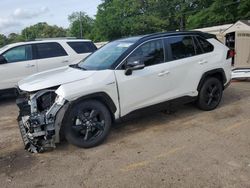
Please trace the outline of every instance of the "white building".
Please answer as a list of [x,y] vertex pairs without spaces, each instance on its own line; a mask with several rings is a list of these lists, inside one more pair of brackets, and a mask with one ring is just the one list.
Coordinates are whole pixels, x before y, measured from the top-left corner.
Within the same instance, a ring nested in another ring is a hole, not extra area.
[[215,34],[219,40],[226,44],[229,48],[234,49],[236,53],[234,65],[236,68],[241,67],[250,68],[250,20],[240,20],[233,24],[229,24],[223,25],[204,28],[196,29],[196,30],[213,34]]

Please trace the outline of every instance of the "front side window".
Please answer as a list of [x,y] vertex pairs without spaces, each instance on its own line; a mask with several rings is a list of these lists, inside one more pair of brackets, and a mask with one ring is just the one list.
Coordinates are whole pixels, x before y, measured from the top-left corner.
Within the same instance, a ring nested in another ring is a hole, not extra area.
[[197,39],[202,48],[204,52],[204,53],[208,53],[213,51],[214,48],[212,44],[211,44],[206,40],[200,37],[197,37]]
[[172,60],[176,60],[184,58],[191,57],[195,55],[195,51],[192,37],[190,36],[179,36],[177,37],[172,37],[167,39],[169,44],[172,56]]
[[164,51],[163,42],[160,38],[159,40],[156,40],[148,42],[142,45],[138,48],[131,54],[127,60],[127,62],[132,61],[140,61],[140,62],[145,64],[145,66],[149,66],[159,64],[164,62]]
[[32,49],[31,45],[23,45],[25,46],[21,46],[13,48],[4,53],[3,55],[7,62],[10,63],[23,61],[32,60]]
[[96,46],[91,42],[67,42],[67,43],[75,52],[79,54],[86,53],[91,53],[97,50]]
[[60,44],[59,44],[55,42],[50,42],[52,43],[43,43],[35,44],[36,47],[37,59],[50,58],[54,57],[67,56],[67,54]]

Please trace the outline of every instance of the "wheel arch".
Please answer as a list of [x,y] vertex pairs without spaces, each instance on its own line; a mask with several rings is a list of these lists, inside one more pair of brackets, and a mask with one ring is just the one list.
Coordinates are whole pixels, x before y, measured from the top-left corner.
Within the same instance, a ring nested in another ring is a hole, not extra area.
[[61,108],[57,114],[56,119],[55,126],[56,134],[56,138],[55,136],[56,143],[59,143],[61,139],[62,140],[64,139],[63,124],[65,121],[67,117],[65,117],[65,114],[68,114],[69,111],[73,109],[71,108],[76,104],[83,101],[90,100],[95,100],[99,101],[105,105],[109,111],[110,113],[112,122],[116,121],[115,120],[115,113],[117,110],[117,108],[115,104],[111,98],[107,93],[103,92],[98,92],[96,93],[90,94],[79,98],[74,101],[70,102],[68,102]]
[[224,85],[227,81],[227,80],[224,70],[221,68],[217,68],[219,69],[215,69],[205,72],[202,76],[198,85],[197,90],[197,91],[201,91],[200,90],[205,80],[210,77],[215,77],[219,79],[222,83],[223,88],[224,90]]
[[109,110],[113,120],[115,119],[114,115],[117,110],[117,108],[115,104],[111,98],[107,93],[103,92],[96,92],[98,93],[94,93],[87,95],[81,97],[72,102],[70,106],[72,106],[77,103],[88,100],[96,100],[103,103],[108,109]]

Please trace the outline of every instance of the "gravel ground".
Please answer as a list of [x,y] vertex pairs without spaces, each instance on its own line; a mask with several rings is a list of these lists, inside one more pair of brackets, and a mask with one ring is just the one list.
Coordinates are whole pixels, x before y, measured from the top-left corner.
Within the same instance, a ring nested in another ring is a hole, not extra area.
[[161,112],[147,115],[146,117],[134,119],[115,126],[106,142],[98,147],[90,149],[80,149],[66,143],[61,143],[54,151],[41,154],[30,154],[24,150],[16,120],[17,110],[14,99],[8,98],[0,100],[0,187],[68,187],[72,188],[83,187],[170,187],[233,187],[237,188],[244,187],[250,187],[250,82],[234,82],[225,92],[221,105],[216,110],[209,112],[204,112],[197,109],[192,105],[181,106],[174,114],[166,114]]

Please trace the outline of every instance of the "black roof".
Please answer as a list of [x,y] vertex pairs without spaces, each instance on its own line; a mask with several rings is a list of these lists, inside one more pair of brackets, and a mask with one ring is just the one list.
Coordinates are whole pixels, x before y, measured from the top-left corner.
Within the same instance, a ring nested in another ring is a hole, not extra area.
[[151,38],[158,37],[165,37],[169,36],[184,35],[199,35],[205,38],[213,38],[214,35],[207,33],[206,33],[199,31],[173,31],[175,32],[171,32],[155,33],[144,36],[147,37]]
[[162,37],[172,36],[185,35],[199,35],[204,38],[206,39],[211,38],[216,38],[216,36],[212,34],[202,32],[198,31],[172,31],[170,32],[162,32],[149,34],[137,36],[124,38],[120,39],[118,39],[118,41],[131,42],[136,42],[140,40],[145,40],[157,38]]

